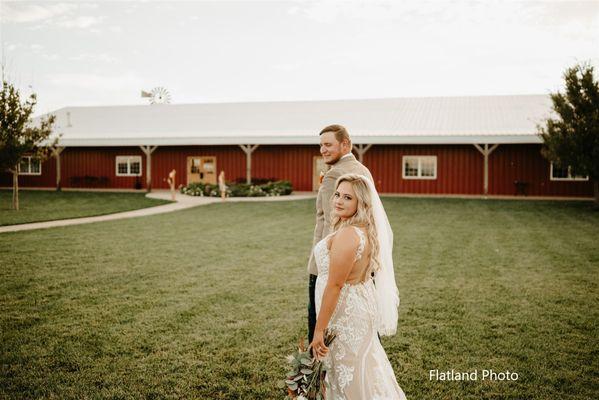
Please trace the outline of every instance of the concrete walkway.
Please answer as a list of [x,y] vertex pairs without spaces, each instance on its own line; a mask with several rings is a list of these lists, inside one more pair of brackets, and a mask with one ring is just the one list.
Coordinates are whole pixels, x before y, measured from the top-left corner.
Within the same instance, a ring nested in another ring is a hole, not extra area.
[[[221,198],[192,196],[176,193],[176,202],[158,206],[123,212],[98,216],[85,217],[32,223],[4,226],[0,227],[0,233],[50,228],[57,227],[123,219],[153,215],[177,211],[202,205],[222,202]],[[254,202],[285,201],[315,198],[316,194],[311,192],[295,192],[289,196],[237,198],[227,198],[225,202]],[[171,192],[158,190],[146,195],[147,197],[165,200],[171,200]]]

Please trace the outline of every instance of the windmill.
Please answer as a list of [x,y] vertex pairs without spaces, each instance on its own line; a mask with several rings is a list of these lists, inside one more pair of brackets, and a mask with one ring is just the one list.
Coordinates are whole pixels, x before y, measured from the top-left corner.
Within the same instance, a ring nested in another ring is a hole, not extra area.
[[171,97],[168,91],[163,87],[156,87],[149,92],[142,90],[141,95],[142,98],[149,98],[150,104],[170,104]]

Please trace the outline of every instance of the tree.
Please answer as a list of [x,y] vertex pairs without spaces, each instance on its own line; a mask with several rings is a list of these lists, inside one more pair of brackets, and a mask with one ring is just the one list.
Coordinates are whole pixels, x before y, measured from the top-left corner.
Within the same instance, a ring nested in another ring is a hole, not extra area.
[[41,161],[47,158],[49,154],[50,146],[55,146],[59,138],[56,138],[52,143],[44,144],[49,138],[55,118],[53,114],[40,119],[40,123],[33,127],[31,121],[31,115],[37,102],[35,94],[31,94],[22,104],[19,91],[11,84],[3,80],[0,95],[0,170],[10,172],[13,177],[13,209],[19,210],[18,183],[19,165],[24,155],[30,155],[37,158]]
[[557,118],[550,118],[545,121],[545,126],[538,125],[537,129],[544,142],[540,153],[551,162],[562,168],[570,168],[572,175],[587,175],[594,185],[595,206],[599,208],[599,82],[594,79],[592,66],[583,63],[567,69],[563,75],[565,82],[565,93],[552,93],[551,98]]

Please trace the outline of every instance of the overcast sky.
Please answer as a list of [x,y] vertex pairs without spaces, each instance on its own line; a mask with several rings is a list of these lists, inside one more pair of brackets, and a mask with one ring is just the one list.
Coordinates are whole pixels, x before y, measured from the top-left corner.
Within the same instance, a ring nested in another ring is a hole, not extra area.
[[597,69],[599,65],[599,1],[576,2],[538,1],[515,2],[409,1],[379,2],[372,1],[168,2],[141,1],[125,2],[14,2],[1,0],[1,47],[6,76],[26,94],[35,91],[38,95],[37,115],[66,106],[91,105],[146,104],[139,91],[161,86],[167,88],[174,103],[339,99],[394,97],[517,94],[545,94],[560,89],[563,70],[579,61],[590,61]]

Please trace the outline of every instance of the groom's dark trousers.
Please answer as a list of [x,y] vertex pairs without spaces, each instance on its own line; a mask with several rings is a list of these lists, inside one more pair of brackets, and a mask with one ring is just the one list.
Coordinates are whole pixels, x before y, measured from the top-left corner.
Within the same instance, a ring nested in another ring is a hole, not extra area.
[[309,291],[308,314],[308,340],[309,340],[308,344],[312,342],[316,323],[315,298],[315,287],[317,275],[309,274]]

